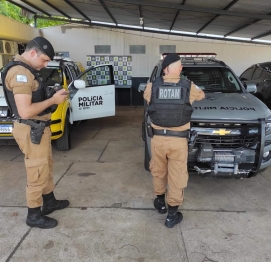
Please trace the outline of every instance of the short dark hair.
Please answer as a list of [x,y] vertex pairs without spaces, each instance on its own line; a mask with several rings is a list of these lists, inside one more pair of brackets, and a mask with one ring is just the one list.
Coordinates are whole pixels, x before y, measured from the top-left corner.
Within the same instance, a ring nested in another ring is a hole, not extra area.
[[37,45],[34,41],[30,41],[26,46],[25,51],[35,50],[39,55],[41,54],[45,54]]

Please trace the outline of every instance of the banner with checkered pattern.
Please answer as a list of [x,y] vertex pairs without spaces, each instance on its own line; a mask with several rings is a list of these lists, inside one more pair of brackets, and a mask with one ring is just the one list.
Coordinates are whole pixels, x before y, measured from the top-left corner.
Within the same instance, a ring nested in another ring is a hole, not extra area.
[[132,56],[119,56],[93,55],[87,55],[87,68],[94,66],[106,64],[110,64],[113,65],[115,86],[119,88],[131,88],[132,86]]

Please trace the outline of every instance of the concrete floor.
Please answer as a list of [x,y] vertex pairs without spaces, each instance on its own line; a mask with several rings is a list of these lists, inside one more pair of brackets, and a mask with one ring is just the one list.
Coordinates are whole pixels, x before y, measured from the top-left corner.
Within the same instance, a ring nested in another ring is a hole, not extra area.
[[90,120],[74,128],[72,134],[72,149],[67,152],[60,152],[54,149],[55,166],[54,170],[56,187],[55,194],[58,199],[70,199],[71,205],[66,209],[49,215],[59,220],[59,224],[55,229],[44,230],[28,227],[25,223],[26,213],[25,186],[26,180],[23,156],[17,146],[0,146],[0,261],[28,262],[75,261],[108,262],[112,261],[127,262],[131,261],[138,262],[182,261],[193,262],[250,262],[271,261],[271,180],[270,169],[254,178],[238,180],[216,179],[205,179],[191,174],[188,187],[185,191],[185,201],[180,209],[184,216],[184,222],[170,230],[164,226],[166,215],[161,215],[152,207],[154,198],[150,173],[145,171],[143,166],[144,144],[141,138],[141,127],[143,108],[127,107],[118,107],[115,117]]

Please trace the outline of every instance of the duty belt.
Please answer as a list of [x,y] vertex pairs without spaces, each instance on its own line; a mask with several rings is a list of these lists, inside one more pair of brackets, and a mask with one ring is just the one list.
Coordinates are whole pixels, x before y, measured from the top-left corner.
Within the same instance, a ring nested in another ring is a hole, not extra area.
[[161,130],[153,129],[153,135],[166,136],[174,136],[178,137],[189,138],[189,130],[181,131],[173,131],[165,129]]
[[50,126],[51,122],[51,120],[45,121],[41,120],[29,119],[20,119],[20,118],[16,120],[20,123],[26,124],[32,126],[43,126],[47,127]]

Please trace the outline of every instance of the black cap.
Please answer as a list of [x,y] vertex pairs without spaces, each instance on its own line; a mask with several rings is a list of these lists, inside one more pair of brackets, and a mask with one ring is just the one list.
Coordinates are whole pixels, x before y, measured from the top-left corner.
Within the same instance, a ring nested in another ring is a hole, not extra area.
[[167,55],[164,59],[162,63],[162,69],[164,69],[170,65],[171,64],[181,59],[180,58],[176,53],[171,53]]
[[41,51],[49,57],[50,57],[51,60],[53,60],[55,54],[54,49],[52,45],[48,40],[43,37],[38,36],[40,37],[35,37],[32,41],[38,46]]

